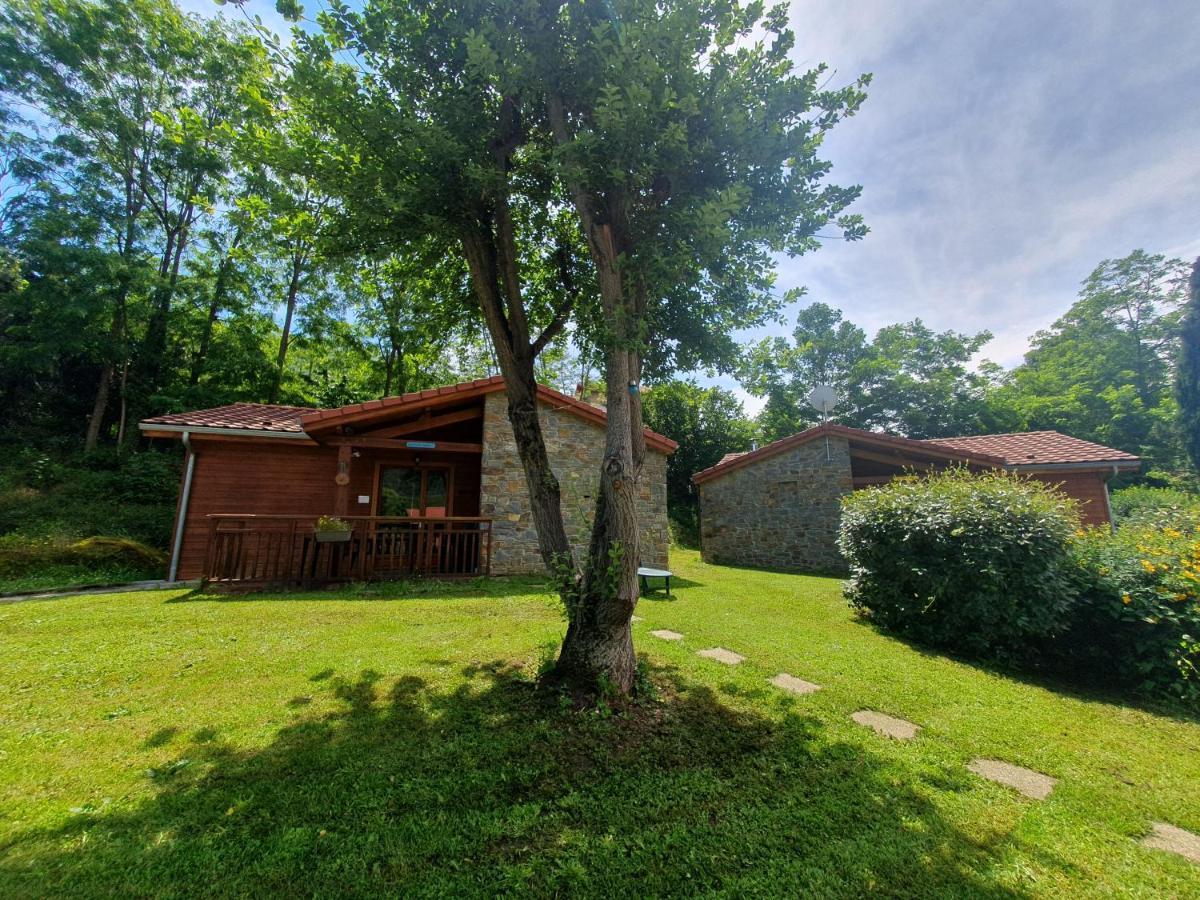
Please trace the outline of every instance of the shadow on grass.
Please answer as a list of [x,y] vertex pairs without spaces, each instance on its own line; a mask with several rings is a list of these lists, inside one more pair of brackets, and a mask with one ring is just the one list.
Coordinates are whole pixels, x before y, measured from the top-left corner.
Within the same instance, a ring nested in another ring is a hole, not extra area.
[[1128,686],[1116,681],[1113,672],[1097,665],[1081,666],[1067,659],[1055,660],[1038,666],[968,655],[924,643],[878,624],[866,616],[854,615],[855,622],[881,636],[898,642],[923,658],[948,660],[1029,686],[1039,688],[1083,702],[1125,707],[1186,722],[1200,724],[1200,710],[1189,709],[1180,702],[1173,702],[1137,694]]
[[[0,894],[210,895],[491,896],[499,894],[617,896],[705,893],[852,896],[871,890],[893,895],[1013,897],[989,876],[1016,844],[1005,834],[981,843],[953,827],[890,763],[855,746],[826,740],[819,722],[791,710],[779,722],[731,709],[707,688],[658,672],[657,680],[675,679],[666,699],[615,718],[563,710],[502,662],[474,666],[457,690],[438,692],[413,675],[388,680],[368,670],[351,679],[322,671],[312,676],[314,688],[338,699],[339,710],[286,727],[262,750],[235,749],[212,734],[180,730],[180,758],[152,772],[158,793],[133,810],[79,814],[54,831],[15,831],[0,848]],[[1041,864],[1062,871],[1063,862],[1042,856]],[[952,776],[942,790],[965,790]]]

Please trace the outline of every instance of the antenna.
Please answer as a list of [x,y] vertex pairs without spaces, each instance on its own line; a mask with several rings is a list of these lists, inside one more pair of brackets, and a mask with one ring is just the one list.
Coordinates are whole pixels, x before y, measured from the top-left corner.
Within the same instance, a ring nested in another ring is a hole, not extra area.
[[[840,400],[835,388],[831,385],[817,384],[809,393],[807,397],[808,403],[822,413],[822,424],[828,423],[830,413]],[[827,461],[831,461],[831,453],[828,434],[826,434],[825,441],[827,456]]]

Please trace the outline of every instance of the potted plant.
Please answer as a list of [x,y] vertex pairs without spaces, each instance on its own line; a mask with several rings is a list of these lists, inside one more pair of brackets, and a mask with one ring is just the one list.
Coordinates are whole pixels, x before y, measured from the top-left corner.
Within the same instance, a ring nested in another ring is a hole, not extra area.
[[320,516],[314,526],[315,538],[317,542],[345,542],[350,540],[352,528],[351,524],[340,518],[332,516]]

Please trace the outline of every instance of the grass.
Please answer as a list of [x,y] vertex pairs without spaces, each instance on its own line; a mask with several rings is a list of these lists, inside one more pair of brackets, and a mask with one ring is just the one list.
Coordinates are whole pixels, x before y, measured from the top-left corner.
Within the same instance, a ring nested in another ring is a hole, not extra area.
[[[73,598],[0,607],[0,892],[1,896],[254,894],[456,896],[693,894],[979,896],[1183,896],[1200,894],[1200,867],[1137,844],[1155,819],[1200,832],[1200,725],[1187,719],[1063,691],[923,652],[853,619],[834,580],[706,566],[691,552],[674,556],[675,599],[643,599],[634,638],[661,687],[661,698],[619,716],[565,710],[531,685],[539,659],[564,630],[556,604],[539,582],[519,579],[462,585],[393,585],[326,594],[221,598],[165,592]],[[1060,778],[1052,797],[1035,803],[967,773],[965,763],[975,756],[999,757]],[[850,722],[851,711],[879,709],[923,725],[916,741],[894,743]],[[825,685],[819,693],[797,699],[766,683],[781,670]],[[716,644],[747,656],[733,669],[694,654]],[[679,644],[648,636],[657,627],[685,633]]]

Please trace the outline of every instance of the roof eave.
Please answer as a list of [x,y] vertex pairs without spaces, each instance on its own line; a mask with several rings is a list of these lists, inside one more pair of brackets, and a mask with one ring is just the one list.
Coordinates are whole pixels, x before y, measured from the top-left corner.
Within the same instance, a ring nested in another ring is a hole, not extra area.
[[138,427],[146,437],[172,437],[186,433],[198,435],[236,436],[291,440],[312,441],[311,437],[303,432],[291,432],[241,428],[141,422]]

